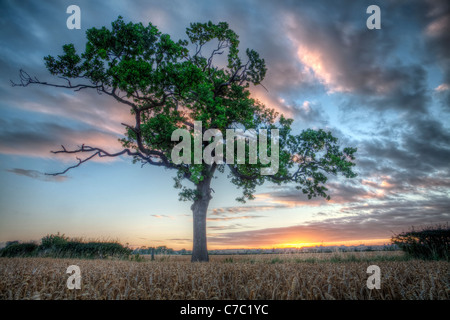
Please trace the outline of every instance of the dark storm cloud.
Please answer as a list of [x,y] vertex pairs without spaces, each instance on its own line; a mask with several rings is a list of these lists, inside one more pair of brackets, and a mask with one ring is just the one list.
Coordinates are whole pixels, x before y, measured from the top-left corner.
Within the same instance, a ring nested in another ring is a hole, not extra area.
[[408,182],[412,182],[421,177],[423,182],[427,179],[433,179],[437,178],[450,180],[448,169],[448,160],[450,157],[450,131],[439,121],[429,116],[426,117],[415,116],[406,118],[407,121],[399,121],[393,124],[402,129],[395,140],[390,136],[380,136],[372,140],[365,141],[360,150],[362,158],[358,163],[359,168],[363,175],[378,174],[390,175],[399,177],[398,181]]
[[371,76],[378,84],[378,88],[373,88],[373,92],[357,92],[358,94],[347,102],[341,105],[341,109],[351,108],[355,108],[355,105],[372,107],[375,110],[388,111],[392,110],[405,111],[423,114],[427,114],[427,106],[430,102],[430,97],[426,82],[427,74],[424,68],[419,65],[409,65],[407,66],[398,66],[391,69],[372,73]]

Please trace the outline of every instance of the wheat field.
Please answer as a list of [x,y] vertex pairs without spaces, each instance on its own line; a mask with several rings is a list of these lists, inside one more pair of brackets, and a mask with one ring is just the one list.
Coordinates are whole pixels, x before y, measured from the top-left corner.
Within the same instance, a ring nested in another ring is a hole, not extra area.
[[[443,261],[400,260],[397,256],[401,253],[391,252],[376,256],[372,253],[347,255],[307,254],[244,256],[210,256],[210,263],[189,263],[190,256],[169,256],[157,257],[154,262],[147,259],[140,261],[66,259],[42,258],[0,258],[0,300],[56,299],[125,300],[129,299],[174,300],[180,299],[211,300],[240,300],[296,300],[301,299],[312,300],[351,299],[364,300],[371,299],[390,300],[394,299],[435,300],[448,300],[450,296],[450,263]],[[381,272],[381,289],[368,289],[366,283],[368,276],[367,267],[373,264],[379,265]],[[81,289],[67,289],[67,280],[70,275],[65,272],[70,265],[78,265],[81,271]]]

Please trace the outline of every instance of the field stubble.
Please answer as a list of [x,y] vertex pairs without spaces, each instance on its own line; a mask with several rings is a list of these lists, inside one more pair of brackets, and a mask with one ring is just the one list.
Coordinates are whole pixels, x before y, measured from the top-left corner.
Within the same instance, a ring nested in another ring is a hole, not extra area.
[[[155,261],[145,261],[95,260],[40,258],[0,258],[0,299],[109,299],[149,299],[153,300],[164,299],[174,300],[181,299],[209,300],[210,299],[279,300],[355,299],[359,300],[374,299],[390,300],[394,299],[435,300],[448,300],[450,296],[450,263],[443,261],[402,260],[399,252],[385,252],[387,253],[307,254],[235,256],[210,256],[210,263],[189,263],[190,256],[169,256],[157,257]],[[381,289],[367,289],[366,280],[370,275],[366,273],[367,266],[377,264],[381,270]],[[66,285],[69,276],[66,272],[68,265],[78,265],[81,270],[81,289],[69,290]]]

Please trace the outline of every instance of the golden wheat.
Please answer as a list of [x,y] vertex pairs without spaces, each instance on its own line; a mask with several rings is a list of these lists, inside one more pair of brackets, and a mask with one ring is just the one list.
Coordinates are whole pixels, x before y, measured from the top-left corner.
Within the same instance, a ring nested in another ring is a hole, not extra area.
[[[360,261],[332,262],[327,260],[334,256],[321,254],[298,255],[212,256],[210,263],[189,263],[189,256],[171,256],[143,262],[128,261],[34,258],[0,258],[0,299],[153,299],[246,299],[290,300],[305,299],[417,299],[448,300],[450,296],[450,266],[449,262],[411,260],[407,261],[377,261],[370,263],[372,253],[361,253],[358,258],[365,257],[364,262]],[[69,275],[65,272],[69,265],[78,265],[81,270],[81,289],[69,290],[66,285]],[[368,289],[366,283],[368,276],[367,267],[372,264],[378,265],[381,270],[381,289]]]

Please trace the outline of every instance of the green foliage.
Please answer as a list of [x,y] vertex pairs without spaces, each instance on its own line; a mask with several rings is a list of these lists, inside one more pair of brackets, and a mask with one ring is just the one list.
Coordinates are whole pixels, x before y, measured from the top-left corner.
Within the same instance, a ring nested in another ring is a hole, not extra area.
[[170,248],[169,248],[166,246],[160,246],[156,247],[141,247],[134,250],[133,251],[134,254],[153,254],[151,253],[158,255],[170,255],[175,253],[174,249]]
[[132,250],[116,242],[103,242],[91,241],[85,242],[81,240],[71,239],[58,232],[57,234],[52,234],[44,236],[41,241],[41,246],[34,243],[13,243],[7,246],[0,251],[0,256],[8,257],[19,256],[44,256],[62,258],[105,258],[109,257],[122,258],[126,258],[130,255]]
[[353,171],[356,148],[345,148],[341,150],[337,139],[332,134],[321,129],[317,130],[309,129],[303,131],[298,135],[290,135],[292,119],[285,119],[282,115],[279,120],[281,127],[278,128],[280,132],[279,145],[280,150],[279,161],[279,171],[274,175],[269,175],[265,176],[259,175],[259,169],[267,166],[261,165],[242,164],[234,166],[239,173],[238,177],[230,175],[232,182],[238,186],[243,188],[243,196],[237,200],[245,203],[246,199],[252,200],[256,186],[263,184],[267,180],[278,184],[295,182],[297,188],[307,195],[309,199],[320,196],[330,200],[330,195],[325,192],[329,190],[325,187],[329,175],[336,175],[341,174],[347,178],[353,178],[357,176]]
[[397,245],[411,257],[427,260],[445,260],[449,261],[450,253],[450,228],[446,225],[441,225],[437,225],[425,227],[417,231],[412,228],[411,231],[401,233],[393,236],[392,238],[392,242]]
[[24,257],[33,256],[36,252],[38,248],[38,245],[34,243],[19,243],[15,242],[6,246],[6,247],[0,250],[0,257]]
[[131,258],[132,261],[140,262],[144,262],[145,260],[145,258],[141,256],[139,255],[141,254],[133,254]]
[[[224,133],[229,129],[267,129],[271,139],[271,130],[278,129],[280,133],[279,171],[272,176],[259,174],[262,168],[267,168],[271,164],[249,164],[248,143],[246,149],[246,164],[229,164],[231,182],[242,189],[242,196],[236,200],[243,202],[253,199],[256,187],[268,181],[276,183],[293,183],[310,198],[319,196],[330,199],[325,186],[329,175],[341,174],[350,179],[356,176],[353,170],[356,148],[340,148],[338,141],[330,132],[308,129],[295,136],[291,134],[292,119],[288,119],[251,97],[249,85],[260,85],[265,78],[267,70],[265,62],[255,50],[247,49],[241,55],[239,36],[224,22],[192,23],[186,30],[187,40],[172,40],[170,36],[162,33],[150,22],[146,27],[141,23],[125,23],[121,16],[109,28],[92,28],[86,31],[87,43],[84,51],[79,55],[72,44],[63,45],[63,55],[45,57],[46,66],[51,74],[59,76],[68,82],[68,87],[76,89],[94,88],[129,106],[136,119],[136,125],[127,125],[126,138],[120,140],[125,148],[134,150],[140,155],[134,155],[134,162],[148,163],[176,170],[175,187],[180,189],[180,200],[194,201],[200,197],[197,187],[213,175],[216,169],[223,173],[226,165],[188,164],[174,164],[171,158],[171,151],[177,142],[171,141],[171,134],[176,128],[193,130],[193,121],[202,121],[204,129],[217,129]],[[181,183],[186,179],[193,183],[195,188],[188,188]],[[226,64],[216,59],[226,53]],[[72,85],[73,79],[89,83]],[[270,142],[267,151],[271,154]],[[191,160],[194,156],[192,147]],[[207,147],[204,141],[202,148]]]
[[13,241],[7,241],[6,243],[6,247],[7,247],[14,244],[19,244],[19,241],[17,240]]
[[58,232],[57,234],[52,234],[44,236],[41,240],[41,249],[47,249],[58,250],[63,247],[67,245],[69,238],[67,237],[63,234],[62,235]]
[[47,253],[47,255],[54,256],[70,258],[105,258],[109,257],[122,258],[128,257],[132,250],[127,248],[120,244],[115,242],[95,242],[91,241],[89,242],[69,241],[64,245],[59,247]]
[[283,260],[278,257],[274,257],[276,258],[272,258],[269,263],[272,264],[284,263],[283,262]]

